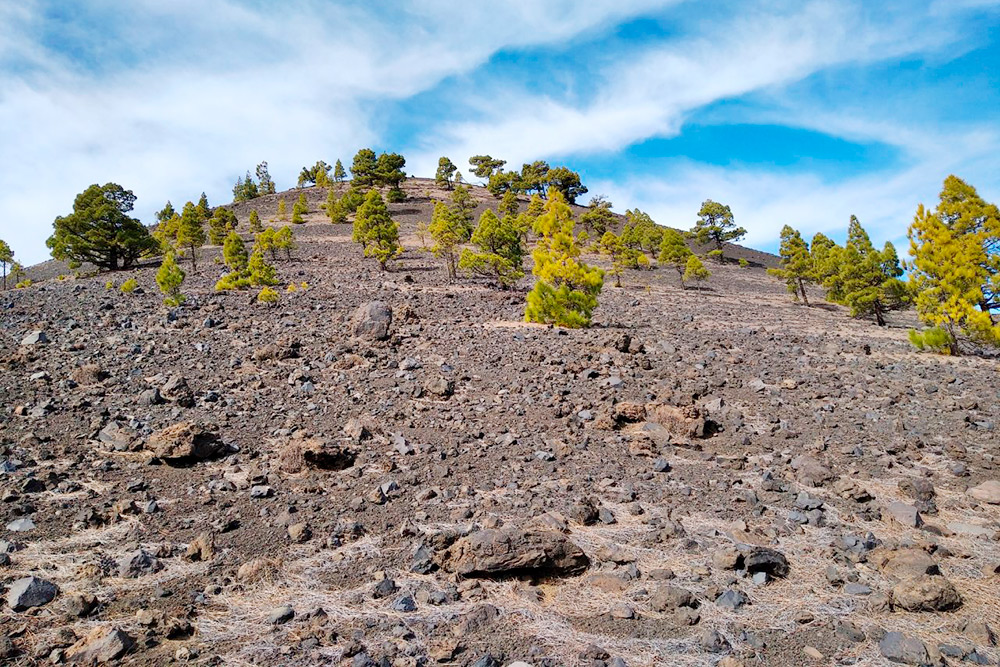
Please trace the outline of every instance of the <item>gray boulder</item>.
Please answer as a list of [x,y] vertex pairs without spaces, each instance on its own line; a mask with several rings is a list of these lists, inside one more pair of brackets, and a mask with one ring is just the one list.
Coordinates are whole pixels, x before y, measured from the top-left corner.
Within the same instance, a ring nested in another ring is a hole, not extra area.
[[10,585],[7,595],[7,603],[13,611],[20,612],[30,608],[44,606],[53,600],[57,594],[59,589],[55,584],[33,576],[29,576],[15,581]]
[[370,340],[386,340],[389,336],[389,331],[392,321],[392,309],[382,301],[373,301],[361,305],[354,312],[350,321],[350,330],[354,337]]

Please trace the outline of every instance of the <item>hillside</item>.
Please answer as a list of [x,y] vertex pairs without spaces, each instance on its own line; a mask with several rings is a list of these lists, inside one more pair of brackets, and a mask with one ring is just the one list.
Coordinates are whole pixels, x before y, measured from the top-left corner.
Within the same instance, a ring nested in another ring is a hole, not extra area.
[[[681,289],[672,270],[627,271],[620,289],[607,280],[591,329],[565,330],[521,322],[529,278],[506,293],[477,280],[448,281],[441,261],[420,250],[415,224],[430,218],[433,181],[407,181],[408,202],[390,205],[407,252],[385,273],[350,240],[350,225],[330,226],[318,208],[326,194],[309,189],[311,215],[296,230],[294,258],[275,262],[282,283],[307,283],[270,308],[255,303],[253,292],[214,293],[219,248],[205,248],[183,287],[189,303],[173,311],[163,307],[152,267],[93,278],[46,280],[30,288],[0,293],[0,526],[0,574],[10,589],[0,620],[0,657],[10,665],[121,659],[122,664],[580,666],[882,664],[991,664],[1000,659],[992,629],[1000,628],[1000,489],[996,427],[1000,389],[995,360],[915,354],[905,338],[913,314],[895,314],[886,329],[850,317],[837,305],[797,305],[765,270],[774,256],[733,246],[728,252],[753,266],[714,265],[705,290]],[[250,208],[271,219],[277,195],[234,206],[244,233]],[[131,295],[104,288],[109,276],[117,285],[132,276],[141,287]],[[51,263],[33,268],[35,280],[63,272]],[[480,212],[495,200],[479,188]]]

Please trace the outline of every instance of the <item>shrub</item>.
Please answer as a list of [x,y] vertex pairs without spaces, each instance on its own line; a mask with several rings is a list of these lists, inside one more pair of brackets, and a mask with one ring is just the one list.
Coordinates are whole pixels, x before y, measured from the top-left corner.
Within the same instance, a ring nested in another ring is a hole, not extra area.
[[949,355],[954,346],[954,342],[952,337],[947,330],[939,327],[934,327],[919,331],[911,329],[908,334],[909,340],[918,350],[923,351],[927,349],[936,353]]
[[29,287],[34,284],[30,278],[26,278],[19,282],[15,285],[15,289],[21,289]]
[[279,293],[270,287],[264,286],[257,295],[257,302],[270,306],[277,304],[279,300]]
[[135,291],[138,286],[138,282],[133,278],[129,278],[119,288],[122,293],[129,294]]
[[691,255],[688,259],[683,277],[683,281],[689,281],[693,280],[700,284],[702,282],[707,280],[712,274],[695,255]]
[[165,256],[163,261],[156,275],[156,282],[161,291],[165,296],[164,303],[170,306],[179,306],[183,303],[185,299],[184,295],[180,292],[180,288],[185,278],[185,273],[177,264],[175,260],[174,253],[168,252]]
[[284,250],[286,255],[286,259],[291,260],[292,252],[295,248],[294,235],[290,226],[285,226],[278,230],[274,233],[273,244],[275,250]]
[[706,253],[707,258],[720,263],[722,262],[724,258],[722,250],[715,249],[717,250],[712,250]]
[[740,258],[738,261],[739,266],[742,268],[749,268],[750,266],[750,262],[744,258]]
[[303,216],[308,213],[308,205],[305,194],[304,192],[299,194],[299,198],[293,206],[293,209],[291,221],[294,224],[301,224],[305,222]]
[[393,188],[388,191],[386,198],[386,201],[390,203],[399,203],[405,201],[406,197],[405,192],[398,188]]
[[110,280],[105,283],[105,287],[107,290],[111,290],[115,288],[114,282]]

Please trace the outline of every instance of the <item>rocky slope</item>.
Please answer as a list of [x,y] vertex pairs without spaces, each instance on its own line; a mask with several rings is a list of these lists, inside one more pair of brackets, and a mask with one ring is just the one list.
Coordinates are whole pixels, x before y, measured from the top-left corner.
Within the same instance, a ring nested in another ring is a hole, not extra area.
[[[88,663],[274,665],[612,665],[995,664],[994,629],[1000,626],[1000,497],[996,421],[1000,384],[995,361],[914,354],[906,342],[906,315],[886,330],[849,318],[840,307],[795,305],[761,267],[769,257],[746,251],[757,267],[717,266],[706,290],[680,290],[673,271],[629,272],[622,290],[607,285],[592,329],[567,331],[520,322],[528,279],[512,293],[469,279],[449,284],[440,261],[420,250],[414,223],[428,217],[432,184],[413,180],[408,202],[390,207],[402,224],[406,253],[388,274],[362,258],[347,226],[331,226],[317,213],[295,229],[299,246],[292,260],[276,262],[280,278],[309,288],[284,293],[277,308],[257,305],[251,293],[214,294],[218,249],[208,248],[184,287],[190,302],[175,311],[162,307],[151,267],[112,277],[118,284],[133,276],[142,288],[131,295],[104,288],[107,276],[46,282],[0,294],[0,572],[7,596],[0,618],[2,664]],[[255,202],[266,221],[277,199]]]

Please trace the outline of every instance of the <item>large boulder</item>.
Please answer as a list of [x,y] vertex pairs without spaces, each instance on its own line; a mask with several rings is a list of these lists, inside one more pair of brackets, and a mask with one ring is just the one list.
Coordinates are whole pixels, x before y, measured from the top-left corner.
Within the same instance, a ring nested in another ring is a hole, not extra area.
[[44,606],[53,600],[58,592],[58,588],[55,584],[33,576],[29,576],[14,581],[9,587],[6,600],[12,610],[18,612],[24,611],[30,608]]
[[882,573],[900,580],[915,578],[923,576],[941,574],[938,565],[931,555],[922,549],[914,548],[907,548],[886,554],[879,560],[878,565]]
[[97,627],[66,650],[65,657],[68,663],[84,665],[98,665],[110,663],[117,660],[126,654],[135,646],[135,642],[128,634],[117,628],[111,627]]
[[201,424],[186,421],[178,423],[153,433],[148,439],[146,448],[156,456],[169,462],[178,462],[204,460],[212,458],[218,455],[223,451],[224,447],[217,435],[206,426]]
[[893,663],[925,667],[929,667],[935,663],[931,656],[927,646],[918,638],[897,632],[887,632],[879,642],[879,649],[884,658]]
[[544,530],[491,529],[474,532],[456,542],[442,555],[441,564],[444,569],[471,577],[500,577],[526,575],[539,577],[576,575],[581,573],[589,566],[589,560],[584,551],[559,532]]
[[373,301],[361,305],[353,313],[350,322],[350,330],[354,337],[370,340],[386,340],[389,336],[389,331],[392,321],[392,309],[382,301]]
[[902,580],[892,590],[892,603],[894,607],[913,612],[930,612],[947,611],[955,609],[962,605],[962,598],[951,582],[943,576],[924,576]]
[[989,480],[969,489],[968,494],[979,501],[991,504],[1000,504],[1000,480]]

